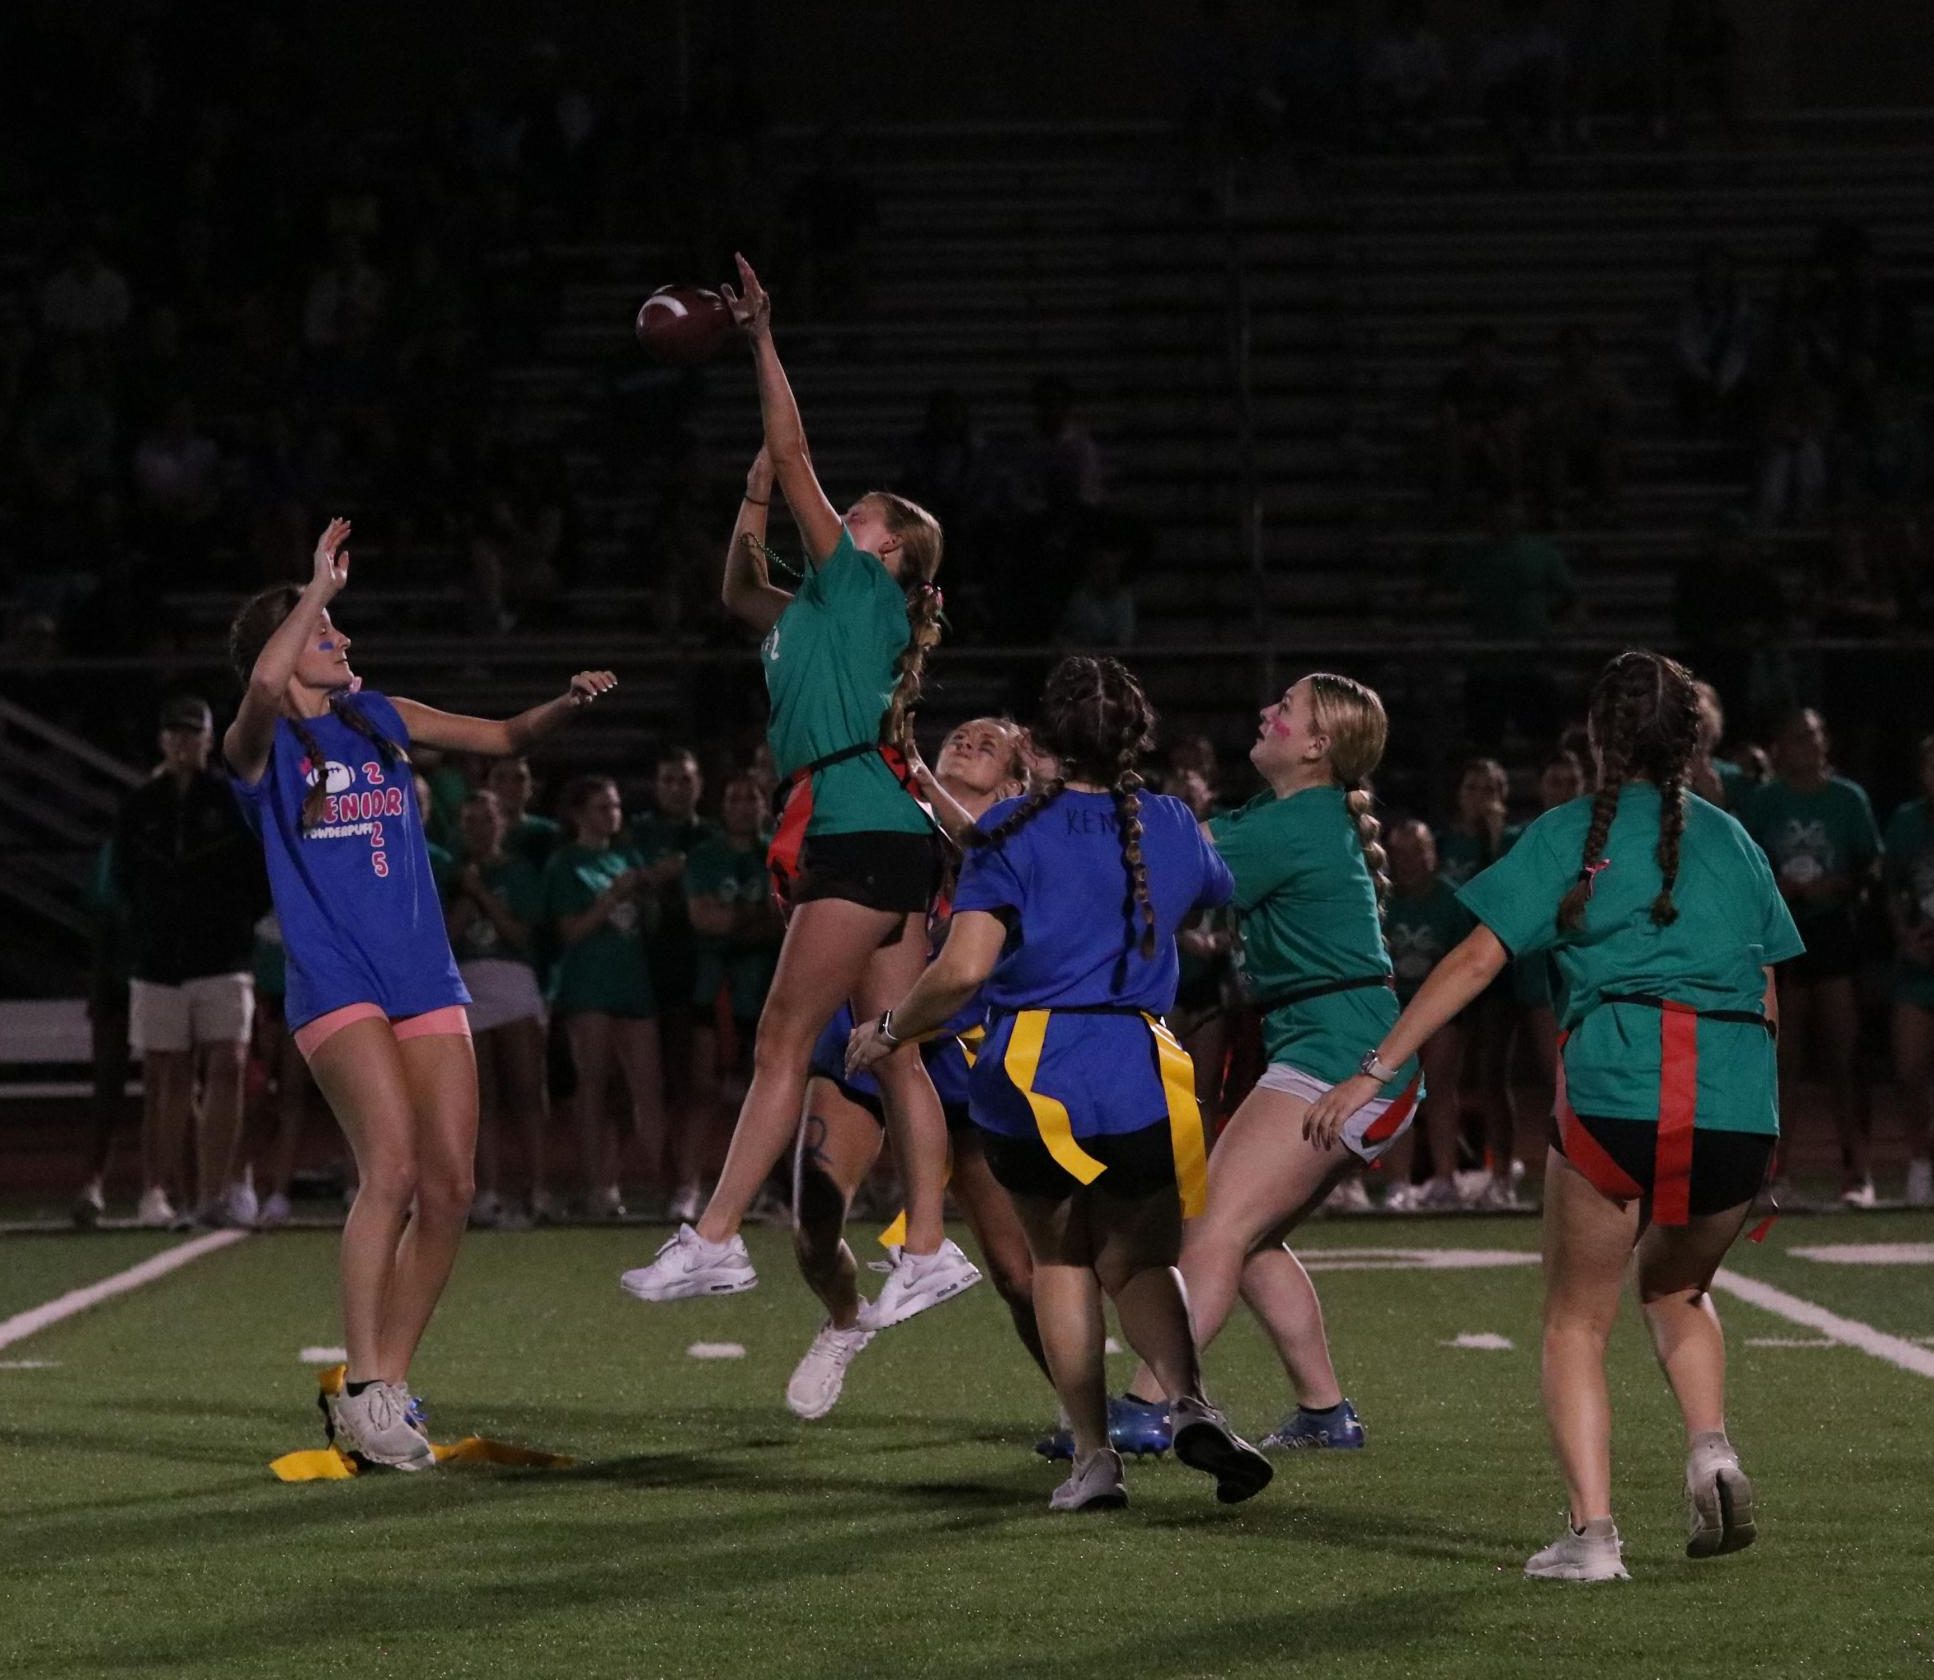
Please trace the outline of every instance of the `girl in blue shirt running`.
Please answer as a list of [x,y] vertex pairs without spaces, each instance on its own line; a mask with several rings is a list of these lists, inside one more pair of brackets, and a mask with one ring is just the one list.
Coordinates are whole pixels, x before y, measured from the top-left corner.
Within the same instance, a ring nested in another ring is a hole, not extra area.
[[473,1197],[479,1089],[460,982],[430,864],[407,752],[413,741],[454,753],[515,754],[616,685],[610,671],[579,672],[559,698],[502,722],[457,715],[363,690],[348,663],[350,639],[333,625],[328,608],[348,580],[350,524],[338,518],[321,535],[308,587],[277,586],[246,601],[230,629],[230,655],[247,688],[222,748],[246,815],[261,837],[287,957],[286,1023],[346,1135],[360,1180],[344,1229],[340,1265],[348,1382],[329,1405],[333,1436],[368,1460],[414,1471],[436,1462],[426,1435],[410,1415],[408,1367],[454,1263]]

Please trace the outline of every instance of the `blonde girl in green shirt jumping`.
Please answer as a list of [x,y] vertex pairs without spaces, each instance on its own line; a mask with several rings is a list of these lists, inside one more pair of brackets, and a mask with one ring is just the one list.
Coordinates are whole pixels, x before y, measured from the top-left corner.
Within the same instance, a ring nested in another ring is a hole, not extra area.
[[1731,1552],[1754,1541],[1753,1490],[1724,1431],[1724,1340],[1707,1289],[1746,1221],[1778,1137],[1773,965],[1797,954],[1802,945],[1763,856],[1735,820],[1687,791],[1698,723],[1691,675],[1659,654],[1629,651],[1607,665],[1591,694],[1590,732],[1600,774],[1596,793],[1550,810],[1460,895],[1480,924],[1426,980],[1393,1029],[1374,1042],[1360,1072],[1315,1103],[1304,1122],[1320,1144],[1386,1088],[1396,1066],[1493,981],[1513,957],[1550,951],[1560,972],[1560,1081],[1545,1177],[1543,1387],[1547,1420],[1570,1497],[1570,1528],[1526,1563],[1527,1577],[1582,1582],[1625,1578],[1610,1492],[1610,1410],[1604,1360],[1627,1265],[1636,1247],[1638,1289],[1660,1363],[1679,1403],[1688,1437],[1689,1556]]
[[[925,654],[939,640],[941,531],[931,514],[906,499],[876,491],[861,497],[842,515],[830,504],[816,476],[794,398],[772,337],[770,300],[749,263],[737,259],[743,296],[726,295],[753,351],[765,433],[728,551],[723,597],[727,610],[762,632],[761,657],[772,706],[768,732],[778,772],[791,783],[769,860],[791,915],[756,1037],[754,1071],[720,1178],[697,1225],[684,1225],[649,1264],[623,1274],[622,1287],[640,1299],[658,1301],[749,1290],[758,1280],[738,1232],[754,1196],[794,1140],[804,1100],[814,1042],[841,1005],[850,1000],[858,1020],[874,1019],[909,991],[927,966],[926,917],[939,885],[942,854],[938,830],[911,788],[911,712],[920,695]],[[949,1151],[942,1109],[917,1047],[908,1043],[875,1067],[893,1153],[904,1177],[908,1222],[903,1254],[870,1311],[868,1329],[884,1328],[962,1292],[981,1275],[944,1232],[941,1217]],[[764,567],[766,510],[776,481],[808,551],[808,566],[796,592],[774,587]]]

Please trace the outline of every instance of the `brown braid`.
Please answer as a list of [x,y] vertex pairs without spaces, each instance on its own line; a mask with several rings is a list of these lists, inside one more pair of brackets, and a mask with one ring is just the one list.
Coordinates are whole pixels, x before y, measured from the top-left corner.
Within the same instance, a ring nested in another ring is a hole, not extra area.
[[1141,930],[1137,948],[1145,961],[1154,957],[1156,946],[1156,918],[1149,892],[1147,867],[1142,850],[1144,827],[1140,814],[1139,795],[1144,783],[1137,767],[1142,749],[1137,743],[1124,743],[1118,753],[1118,772],[1112,789],[1124,863],[1129,879],[1129,889],[1124,906],[1125,915],[1132,927],[1139,909]]
[[902,559],[901,583],[907,594],[908,640],[895,663],[895,683],[881,727],[881,739],[907,753],[913,749],[911,718],[923,691],[925,658],[941,639],[942,594],[934,581],[941,563],[943,543],[941,528],[931,514],[909,499],[883,492],[872,492],[868,498],[879,505],[887,529],[900,538]]
[[1362,779],[1345,784],[1345,809],[1354,822],[1363,856],[1372,878],[1380,914],[1386,908],[1391,890],[1387,853],[1380,840],[1383,825],[1374,814],[1374,797]]
[[1624,784],[1635,778],[1649,778],[1660,788],[1661,810],[1656,856],[1663,882],[1649,912],[1655,926],[1671,925],[1678,915],[1672,896],[1679,872],[1688,773],[1698,742],[1698,699],[1690,673],[1676,661],[1648,651],[1629,651],[1609,662],[1593,687],[1589,714],[1591,734],[1600,762],[1600,775],[1584,843],[1578,879],[1561,900],[1556,921],[1561,932],[1581,926]]
[[1387,716],[1377,691],[1353,679],[1333,673],[1316,672],[1303,679],[1308,685],[1312,718],[1318,731],[1329,738],[1330,774],[1345,793],[1345,810],[1352,820],[1380,911],[1386,906],[1390,890],[1386,853],[1380,842],[1382,826],[1374,814],[1374,800],[1368,781],[1381,762],[1388,738]]
[[[268,588],[245,601],[230,625],[228,644],[231,666],[245,684],[266,643],[302,598],[300,589],[287,583]],[[306,829],[321,820],[327,796],[327,760],[307,722],[285,713],[312,767],[316,780],[304,800],[300,815],[300,826]],[[336,718],[373,745],[387,768],[410,762],[407,752],[380,732],[345,691],[331,696],[329,709]]]
[[1065,791],[1065,781],[1057,776],[1045,782],[1020,801],[1014,810],[993,829],[984,831],[976,825],[966,830],[965,841],[971,847],[998,846],[1038,816]]

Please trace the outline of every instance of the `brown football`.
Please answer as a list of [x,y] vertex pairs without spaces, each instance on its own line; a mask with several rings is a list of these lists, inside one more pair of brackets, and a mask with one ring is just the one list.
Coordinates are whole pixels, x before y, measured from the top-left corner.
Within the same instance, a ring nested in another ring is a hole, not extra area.
[[733,331],[730,310],[718,293],[699,287],[666,285],[646,299],[636,318],[636,334],[641,345],[655,360],[668,365],[692,365],[709,359]]

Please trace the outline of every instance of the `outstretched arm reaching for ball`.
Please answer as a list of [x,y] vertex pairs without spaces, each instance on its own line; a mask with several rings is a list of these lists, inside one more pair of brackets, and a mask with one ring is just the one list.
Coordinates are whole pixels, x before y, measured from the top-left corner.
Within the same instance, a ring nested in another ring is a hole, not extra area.
[[771,629],[792,599],[791,593],[771,584],[765,558],[767,515],[774,479],[771,461],[763,447],[748,472],[746,490],[727,550],[721,596],[725,610],[751,626],[762,636]]
[[250,673],[238,715],[223,737],[223,756],[233,775],[250,786],[260,779],[268,763],[285,694],[305,645],[315,634],[329,604],[347,583],[350,557],[344,545],[352,532],[349,520],[332,519],[316,545],[312,577],[296,604],[266,641]]
[[798,408],[771,334],[770,298],[743,255],[735,257],[743,291],[736,294],[729,285],[721,289],[736,323],[751,341],[760,396],[765,450],[814,565],[822,563],[839,543],[843,523],[821,488],[811,461]]
[[453,714],[399,696],[391,699],[412,740],[442,750],[493,756],[521,755],[531,743],[554,730],[573,715],[616,686],[617,679],[610,671],[585,671],[573,676],[563,695],[503,721]]

